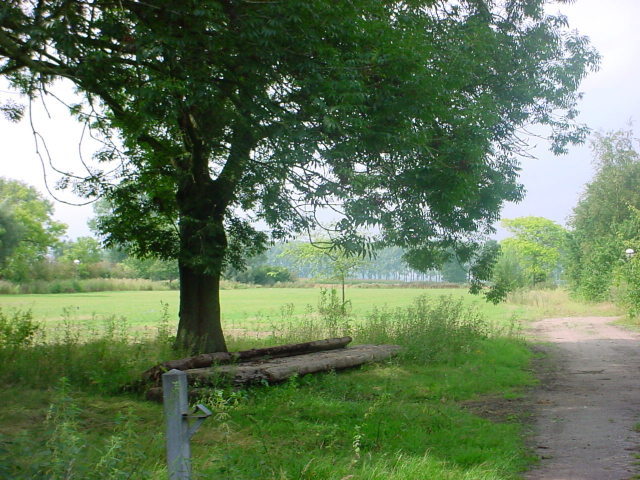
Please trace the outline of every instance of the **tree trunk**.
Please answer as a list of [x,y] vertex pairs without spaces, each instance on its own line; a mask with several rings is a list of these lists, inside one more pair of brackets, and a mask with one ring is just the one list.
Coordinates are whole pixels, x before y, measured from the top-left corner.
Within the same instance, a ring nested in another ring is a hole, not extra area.
[[180,269],[180,301],[179,322],[177,340],[177,346],[184,348],[195,353],[200,352],[226,352],[227,348],[221,326],[221,321],[219,295],[219,286],[220,274],[209,274],[201,273],[181,264]]
[[180,252],[178,261],[180,280],[180,302],[179,321],[176,346],[186,349],[195,354],[209,352],[226,352],[227,348],[221,326],[221,314],[219,298],[220,278],[222,274],[224,256],[227,248],[227,241],[224,225],[224,209],[220,207],[220,193],[205,173],[199,175],[187,176],[178,191],[177,198],[180,211]]

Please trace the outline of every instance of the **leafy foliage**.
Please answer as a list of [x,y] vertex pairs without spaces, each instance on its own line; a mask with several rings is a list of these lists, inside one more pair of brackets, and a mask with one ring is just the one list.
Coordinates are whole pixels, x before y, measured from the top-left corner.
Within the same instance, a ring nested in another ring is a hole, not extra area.
[[[540,283],[551,280],[552,274],[560,270],[560,263],[566,249],[567,233],[565,229],[551,220],[541,217],[522,217],[514,219],[504,219],[501,224],[514,235],[502,241],[501,246],[503,252],[508,258],[503,265],[502,275],[506,275],[509,269],[513,282],[519,275],[523,282],[523,286],[533,287]],[[519,265],[517,270],[507,264],[514,261]]]
[[314,227],[320,209],[333,207],[340,215],[333,241],[347,251],[366,251],[371,244],[361,231],[378,231],[380,243],[409,248],[411,265],[425,269],[442,262],[437,250],[452,247],[470,256],[479,236],[489,231],[504,201],[519,201],[523,191],[517,183],[518,129],[533,122],[551,126],[554,152],[584,138],[585,128],[575,124],[578,81],[599,62],[585,38],[569,30],[565,18],[544,13],[545,0],[518,0],[496,5],[479,2],[327,1],[248,2],[236,0],[134,1],[109,2],[8,0],[0,5],[0,71],[27,95],[44,92],[55,79],[67,78],[85,98],[85,104],[71,106],[72,113],[102,135],[106,148],[97,154],[98,166],[74,188],[82,195],[107,197],[114,210],[97,224],[109,245],[123,245],[137,255],[179,259],[183,303],[179,337],[199,337],[209,349],[226,348],[221,338],[217,285],[226,263],[239,264],[243,254],[258,254],[267,239],[249,220],[262,220],[274,238],[286,238]]
[[618,131],[594,136],[592,147],[595,157],[594,164],[597,170],[593,180],[587,186],[578,204],[575,208],[570,223],[573,228],[570,249],[570,259],[568,275],[572,289],[585,298],[592,300],[601,300],[610,298],[610,290],[614,282],[616,271],[620,266],[626,249],[637,245],[638,227],[635,213],[640,206],[640,156],[636,149],[632,131]]
[[60,258],[66,261],[71,261],[78,260],[82,264],[90,264],[100,262],[102,259],[102,249],[99,241],[91,237],[80,237],[73,241],[65,242],[60,248]]
[[263,265],[250,266],[247,270],[241,271],[236,271],[229,275],[225,275],[226,277],[238,282],[261,285],[273,285],[279,282],[290,282],[294,280],[294,278],[289,270],[285,267],[275,266],[265,264]]
[[5,278],[18,281],[26,279],[38,262],[43,260],[50,247],[57,245],[60,237],[66,229],[66,225],[52,220],[53,208],[51,202],[45,200],[37,190],[19,181],[0,178],[0,255],[0,275]]
[[461,263],[457,258],[452,258],[443,264],[441,269],[443,278],[445,281],[455,283],[465,283],[468,279],[468,266]]
[[513,291],[519,288],[525,287],[526,281],[521,264],[513,251],[505,250],[501,250],[501,253],[493,269],[493,280],[496,285],[501,285],[503,290],[507,292]]
[[179,275],[177,262],[170,260],[164,260],[152,258],[139,259],[134,257],[128,257],[122,262],[124,266],[131,270],[135,278],[142,278],[155,281],[162,280],[172,280],[177,279]]

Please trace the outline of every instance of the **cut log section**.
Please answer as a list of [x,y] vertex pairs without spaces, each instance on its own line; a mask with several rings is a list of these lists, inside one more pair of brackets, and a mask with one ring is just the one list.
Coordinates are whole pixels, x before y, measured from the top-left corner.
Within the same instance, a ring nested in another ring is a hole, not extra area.
[[237,386],[241,386],[263,382],[278,383],[286,380],[296,375],[303,375],[334,370],[340,370],[386,359],[397,354],[401,347],[396,345],[359,345],[337,350],[324,351],[282,358],[272,359],[261,362],[250,362],[233,365],[219,365],[208,368],[199,368],[186,370],[190,384],[203,385],[219,383],[222,378]]
[[143,381],[159,382],[161,374],[172,369],[187,370],[210,367],[210,366],[242,362],[262,358],[273,358],[286,357],[343,348],[353,339],[348,337],[334,338],[294,344],[290,344],[235,352],[223,352],[209,353],[181,359],[164,362],[149,369],[142,374]]

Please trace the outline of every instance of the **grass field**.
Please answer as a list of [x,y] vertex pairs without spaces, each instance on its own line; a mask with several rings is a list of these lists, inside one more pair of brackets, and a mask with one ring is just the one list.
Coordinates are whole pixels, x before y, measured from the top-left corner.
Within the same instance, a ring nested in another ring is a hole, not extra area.
[[[100,326],[104,319],[113,316],[124,317],[132,328],[138,331],[146,327],[155,328],[161,320],[165,309],[170,323],[177,324],[179,293],[175,291],[135,291],[64,294],[8,295],[0,296],[0,308],[30,310],[36,320],[49,326],[58,327],[66,320],[92,327]],[[551,315],[566,316],[590,314],[614,315],[619,313],[611,304],[585,304],[571,300],[563,290],[514,294],[509,302],[496,305],[488,303],[480,296],[470,295],[463,289],[373,288],[348,288],[347,293],[355,320],[361,319],[375,308],[387,307],[391,309],[410,305],[418,296],[425,295],[435,298],[448,295],[457,298],[463,298],[466,304],[472,305],[493,322],[504,325],[512,320],[525,321]],[[294,320],[317,308],[320,296],[320,288],[250,288],[234,290],[221,290],[221,299],[223,327],[232,332],[245,331],[270,331],[281,323]]]
[[[348,289],[354,313],[338,322],[358,322],[352,333],[360,343],[397,343],[404,347],[401,358],[351,371],[296,378],[282,385],[261,386],[239,391],[222,386],[212,389],[202,401],[216,413],[193,438],[194,478],[246,480],[257,478],[268,480],[424,480],[515,480],[532,460],[524,441],[523,413],[516,403],[498,418],[485,418],[466,405],[487,402],[489,412],[495,413],[493,398],[505,404],[527,393],[524,389],[535,382],[529,364],[532,354],[517,331],[501,328],[516,319],[527,320],[543,316],[608,315],[617,313],[612,306],[574,303],[561,291],[530,292],[513,295],[510,302],[493,306],[460,290],[388,289]],[[113,293],[12,296],[0,296],[0,381],[5,385],[0,419],[0,479],[24,480],[49,479],[84,480],[165,478],[162,407],[143,400],[141,393],[123,393],[121,389],[152,364],[182,353],[170,351],[170,330],[161,328],[165,303],[170,327],[175,327],[178,297],[176,292],[117,292]],[[255,346],[327,333],[326,317],[318,309],[320,289],[255,289],[222,291],[226,330],[252,330],[288,322],[278,338],[233,339],[231,348]],[[10,313],[16,309],[31,309],[35,320],[60,333],[48,343],[13,342],[26,330],[10,329],[20,316]],[[142,342],[130,336],[145,327],[155,334]],[[421,294],[433,298],[430,302],[414,303]],[[129,322],[107,321],[114,315],[127,318]],[[87,324],[82,337],[75,323]]]

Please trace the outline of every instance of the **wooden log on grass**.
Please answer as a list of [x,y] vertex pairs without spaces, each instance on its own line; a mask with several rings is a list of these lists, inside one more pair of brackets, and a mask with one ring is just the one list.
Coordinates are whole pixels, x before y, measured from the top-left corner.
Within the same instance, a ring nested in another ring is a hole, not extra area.
[[231,382],[236,386],[241,386],[258,383],[280,383],[296,375],[303,375],[352,368],[367,363],[383,360],[395,355],[400,351],[401,347],[397,345],[359,345],[337,350],[324,351],[288,357],[272,359],[261,362],[254,362],[231,365],[219,365],[208,368],[191,369],[186,371],[190,384],[202,385],[217,384],[223,379]]
[[247,361],[262,358],[275,358],[292,356],[343,348],[353,339],[347,336],[346,337],[334,338],[294,344],[290,344],[233,352],[219,352],[202,354],[181,359],[164,362],[143,372],[142,377],[144,381],[157,383],[163,373],[172,369],[187,370],[209,367],[213,365],[220,365]]

